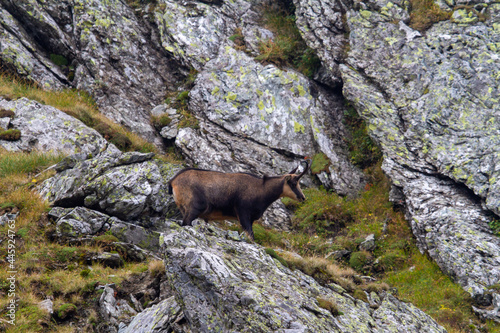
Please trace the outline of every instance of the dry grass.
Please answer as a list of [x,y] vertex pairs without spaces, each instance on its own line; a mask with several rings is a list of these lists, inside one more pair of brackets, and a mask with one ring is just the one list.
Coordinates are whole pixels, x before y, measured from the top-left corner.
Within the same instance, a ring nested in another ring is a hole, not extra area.
[[160,275],[165,273],[165,265],[163,261],[161,260],[151,260],[148,265],[148,269],[152,276],[155,277],[160,276]]
[[[153,145],[142,138],[110,120],[99,112],[97,106],[91,97],[87,93],[71,89],[67,89],[55,91],[41,89],[38,85],[15,77],[4,73],[0,73],[0,96],[10,99],[17,99],[23,97],[37,101],[43,104],[50,105],[80,120],[88,126],[94,128],[104,136],[108,136],[109,141],[116,144],[119,149],[126,150],[130,150],[146,152],[156,152],[157,150]],[[106,133],[99,131],[99,127],[109,129]]]

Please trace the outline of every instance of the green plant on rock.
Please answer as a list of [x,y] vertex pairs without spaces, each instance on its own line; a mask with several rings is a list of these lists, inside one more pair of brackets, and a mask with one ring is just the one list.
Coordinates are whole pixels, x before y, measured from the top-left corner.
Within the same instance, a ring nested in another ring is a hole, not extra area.
[[434,24],[438,22],[450,19],[452,12],[443,10],[432,0],[410,0],[411,5],[410,20],[409,26],[415,30],[424,31],[431,27]]
[[0,118],[4,118],[6,117],[13,118],[15,117],[15,113],[14,112],[10,110],[0,109]]
[[323,171],[327,171],[331,163],[327,156],[323,153],[318,153],[313,156],[310,169],[312,174],[317,174],[322,172]]
[[494,219],[490,222],[489,221],[489,225],[493,232],[495,234],[500,237],[500,220]]
[[159,131],[164,127],[169,125],[172,121],[168,114],[163,114],[159,116],[152,116],[152,123],[155,128]]
[[314,51],[307,46],[300,33],[295,23],[294,7],[291,2],[282,1],[278,6],[274,6],[269,7],[264,14],[264,25],[275,34],[275,38],[260,42],[259,47],[260,55],[255,59],[263,63],[272,63],[278,66],[289,66],[293,67],[308,77],[312,77],[322,64]]
[[16,141],[20,139],[21,138],[21,134],[20,130],[16,129],[10,129],[6,130],[0,130],[0,140],[12,141]]
[[339,310],[337,305],[334,300],[330,299],[326,299],[319,297],[315,298],[318,302],[319,307],[323,308],[327,310],[334,316],[338,316],[343,315],[343,314],[344,313]]
[[283,266],[288,267],[288,264],[286,260],[277,254],[275,250],[271,248],[267,248],[266,247],[265,252],[273,258],[278,260]]
[[75,313],[76,313],[77,308],[74,304],[70,303],[67,303],[63,304],[57,309],[56,314],[57,312],[57,317],[62,320],[67,319],[67,318]]
[[344,113],[344,122],[351,135],[351,139],[349,142],[349,150],[351,162],[355,165],[362,169],[372,166],[382,159],[382,152],[378,146],[370,137],[365,122],[358,114],[354,108],[348,104]]
[[351,256],[349,260],[349,263],[350,267],[351,267],[357,271],[362,271],[363,268],[370,262],[371,258],[372,257],[370,253],[366,251],[359,251],[351,254]]
[[240,50],[242,51],[246,49],[245,44],[244,35],[243,37],[242,29],[240,28],[236,28],[233,35],[228,38],[235,44],[235,48],[236,50]]

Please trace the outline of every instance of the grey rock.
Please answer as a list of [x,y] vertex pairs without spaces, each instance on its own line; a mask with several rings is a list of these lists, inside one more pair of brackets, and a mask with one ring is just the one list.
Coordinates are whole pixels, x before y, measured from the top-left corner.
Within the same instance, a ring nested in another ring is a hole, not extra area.
[[121,242],[114,242],[112,244],[116,251],[120,253],[124,260],[129,261],[141,262],[146,260],[149,256],[149,253],[145,251],[138,246],[133,244]]
[[360,242],[359,249],[361,250],[372,251],[376,248],[375,235],[373,234],[369,234],[361,244]]
[[175,323],[179,321],[184,317],[180,307],[173,296],[153,306],[146,309],[135,316],[128,326],[118,331],[120,333],[144,333],[148,332],[155,333],[166,332],[170,331],[175,327]]
[[167,182],[175,173],[179,167],[157,160],[152,160],[153,154],[131,153],[122,153],[108,150],[90,159],[77,162],[73,168],[62,171],[40,185],[39,191],[46,199],[56,205],[83,205],[89,208],[94,208],[127,221],[136,221],[139,217],[150,216],[173,216],[178,212],[172,198],[167,192]]
[[42,310],[46,312],[51,315],[53,314],[53,301],[49,298],[46,299],[38,303],[38,307]]
[[294,4],[296,8],[295,14],[297,18],[296,23],[307,45],[316,51],[318,56],[322,62],[324,68],[328,74],[329,79],[319,79],[333,87],[341,86],[341,78],[339,66],[345,56],[345,52],[347,45],[347,41],[345,37],[346,28],[343,22],[343,14],[345,7],[341,1],[321,0],[306,1],[294,0]]
[[[383,169],[393,182],[398,193],[393,191],[391,197],[406,206],[407,215],[421,251],[429,253],[439,266],[477,300],[485,299],[484,295],[491,293],[487,287],[500,282],[500,239],[492,233],[487,223],[500,214],[500,204],[498,186],[498,127],[498,87],[496,80],[498,53],[487,46],[500,41],[496,28],[500,17],[498,4],[485,4],[484,11],[487,18],[479,23],[474,16],[465,16],[463,10],[449,5],[453,13],[451,20],[434,24],[423,36],[402,24],[394,24],[408,17],[408,9],[405,3],[383,1],[374,6],[347,9],[350,49],[346,58],[346,65],[340,65],[343,82],[343,93],[367,122],[370,134],[380,145],[384,154]],[[497,321],[499,308],[494,306],[493,310],[483,309]],[[493,292],[491,297],[498,297],[498,292]]]
[[[165,254],[166,272],[178,302],[191,330],[199,332],[224,331],[261,332],[295,330],[302,331],[349,332],[372,331],[376,332],[395,331],[403,332],[418,328],[428,332],[446,332],[438,325],[429,317],[412,305],[400,301],[388,294],[380,295],[382,306],[373,313],[368,304],[340,294],[329,288],[323,287],[312,278],[298,271],[292,271],[277,263],[260,246],[243,242],[234,242],[209,231],[203,222],[196,227],[184,227],[164,233],[161,238],[162,248]],[[334,317],[324,309],[319,307],[316,299],[318,295],[336,302],[342,315]]]
[[[33,80],[45,88],[73,87],[87,91],[93,96],[103,113],[110,118],[160,146],[161,142],[149,122],[149,110],[163,99],[166,86],[176,81],[177,66],[173,65],[161,50],[160,42],[156,32],[152,32],[146,21],[139,20],[132,9],[125,2],[114,0],[104,3],[98,0],[72,2],[51,0],[42,2],[2,2],[0,16],[2,23],[2,47],[0,57],[16,75]],[[63,56],[68,65],[56,65],[50,58],[50,54]],[[31,36],[28,31],[36,31],[37,39]]]
[[110,323],[111,325],[118,326],[120,322],[130,322],[130,318],[138,313],[130,306],[126,300],[120,299],[115,299],[115,291],[111,285],[106,285],[102,294],[99,300],[99,312],[106,322]]
[[11,126],[21,131],[21,139],[17,141],[8,141],[0,140],[0,146],[10,151],[28,151],[36,150],[46,152],[52,151],[70,154],[79,153],[96,155],[104,149],[112,149],[119,150],[109,143],[96,131],[88,127],[80,121],[51,106],[41,104],[26,98],[21,98],[14,101],[9,101],[4,99],[0,99],[0,108],[11,110],[15,113],[15,117],[11,121]]
[[124,266],[124,262],[120,255],[117,253],[102,252],[92,257],[91,260],[92,263],[99,263],[103,265],[104,267],[117,268]]
[[[261,174],[267,172],[260,164],[264,163],[274,165],[273,173],[289,168],[291,159],[297,161],[320,152],[325,153],[332,163],[329,174],[322,179],[325,185],[343,195],[355,195],[362,187],[364,183],[362,173],[351,164],[347,156],[345,143],[341,139],[347,135],[342,123],[342,115],[345,107],[340,100],[320,87],[314,85],[303,75],[292,70],[284,71],[272,65],[263,66],[242,52],[237,51],[228,46],[216,58],[205,65],[204,71],[199,74],[190,93],[189,109],[200,119],[200,131],[193,131],[182,128],[177,137],[176,143],[187,157],[197,164],[205,164],[208,159],[217,165],[218,169],[225,171],[241,169]],[[234,142],[242,142],[237,147]]]
[[94,235],[105,231],[110,228],[109,220],[109,216],[99,212],[88,209],[84,207],[76,207],[72,209],[68,209],[63,213],[59,214],[52,209],[49,215],[54,216],[60,215],[56,221],[56,230],[59,237],[79,237],[89,235]]
[[[139,226],[137,222],[128,223],[100,212],[79,206],[74,208],[68,208],[54,207],[48,214],[55,219],[57,236],[67,239],[94,236],[107,232],[119,239],[121,243],[114,243],[117,248],[121,249],[127,260],[140,261],[144,260],[145,256],[155,256],[145,250],[155,252],[159,251],[159,232]],[[167,226],[173,227],[178,226],[174,221]]]

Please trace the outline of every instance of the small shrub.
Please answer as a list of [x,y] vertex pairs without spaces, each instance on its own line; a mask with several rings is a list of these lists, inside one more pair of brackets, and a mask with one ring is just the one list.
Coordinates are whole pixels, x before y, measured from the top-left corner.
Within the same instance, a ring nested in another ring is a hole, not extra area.
[[319,307],[323,308],[327,310],[334,316],[337,316],[342,315],[344,314],[340,311],[339,310],[337,305],[334,300],[317,297],[316,299],[318,302]]
[[366,292],[360,289],[356,289],[355,291],[354,289],[353,296],[355,298],[361,300],[367,303],[368,303],[368,298]]
[[235,49],[240,50],[245,50],[245,43],[244,36],[243,36],[241,28],[237,28],[236,30],[235,28],[234,34],[228,38],[235,44]]
[[66,303],[62,305],[61,305],[56,312],[59,319],[63,320],[74,314],[76,312],[77,308],[74,304],[70,303]]
[[21,228],[17,231],[16,235],[22,238],[25,238],[27,236],[28,232],[28,228]]
[[66,66],[68,65],[68,61],[64,56],[56,54],[50,54],[50,58],[52,62],[56,65],[61,67],[62,66]]
[[83,278],[87,278],[90,275],[91,271],[91,270],[87,268],[88,269],[84,269],[80,272],[80,276]]
[[493,233],[500,237],[500,220],[497,220],[495,219],[490,222],[489,223],[490,228],[492,229]]
[[76,259],[78,256],[79,249],[75,247],[65,247],[56,251],[55,256],[58,261],[63,263],[71,261]]
[[355,252],[351,254],[351,256],[349,260],[349,266],[356,270],[356,271],[360,271],[370,262],[371,256],[369,252],[365,251],[358,251],[360,252]]
[[0,118],[4,118],[6,117],[13,118],[15,117],[15,113],[14,112],[10,110],[0,109]]
[[350,212],[344,208],[344,199],[337,195],[327,193],[326,191],[317,189],[307,189],[303,191],[307,200],[298,207],[295,211],[295,215],[293,219],[294,228],[300,231],[325,236],[334,236],[348,224],[353,220]]
[[388,271],[386,270],[400,269],[405,265],[407,256],[402,251],[398,251],[392,250],[385,254],[379,258],[378,259],[378,266],[382,268],[383,270]]
[[21,135],[21,134],[20,130],[16,129],[10,129],[6,130],[0,131],[0,140],[12,141],[16,141],[20,139]]
[[348,104],[346,110],[344,113],[344,122],[352,137],[349,141],[349,150],[351,162],[355,165],[362,169],[372,166],[382,159],[382,152],[376,143],[370,138],[365,121],[361,118],[353,107]]

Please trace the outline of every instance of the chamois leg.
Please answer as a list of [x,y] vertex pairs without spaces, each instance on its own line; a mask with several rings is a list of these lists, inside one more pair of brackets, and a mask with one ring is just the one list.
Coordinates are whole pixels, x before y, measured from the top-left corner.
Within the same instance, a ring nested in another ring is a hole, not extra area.
[[187,226],[187,225],[191,226],[192,225],[192,221],[198,217],[202,212],[202,210],[194,209],[192,209],[187,211],[183,218],[182,226]]
[[238,215],[238,219],[240,223],[244,230],[245,231],[246,231],[251,240],[254,241],[254,235],[252,226],[253,222],[249,215],[244,213],[239,213]]

